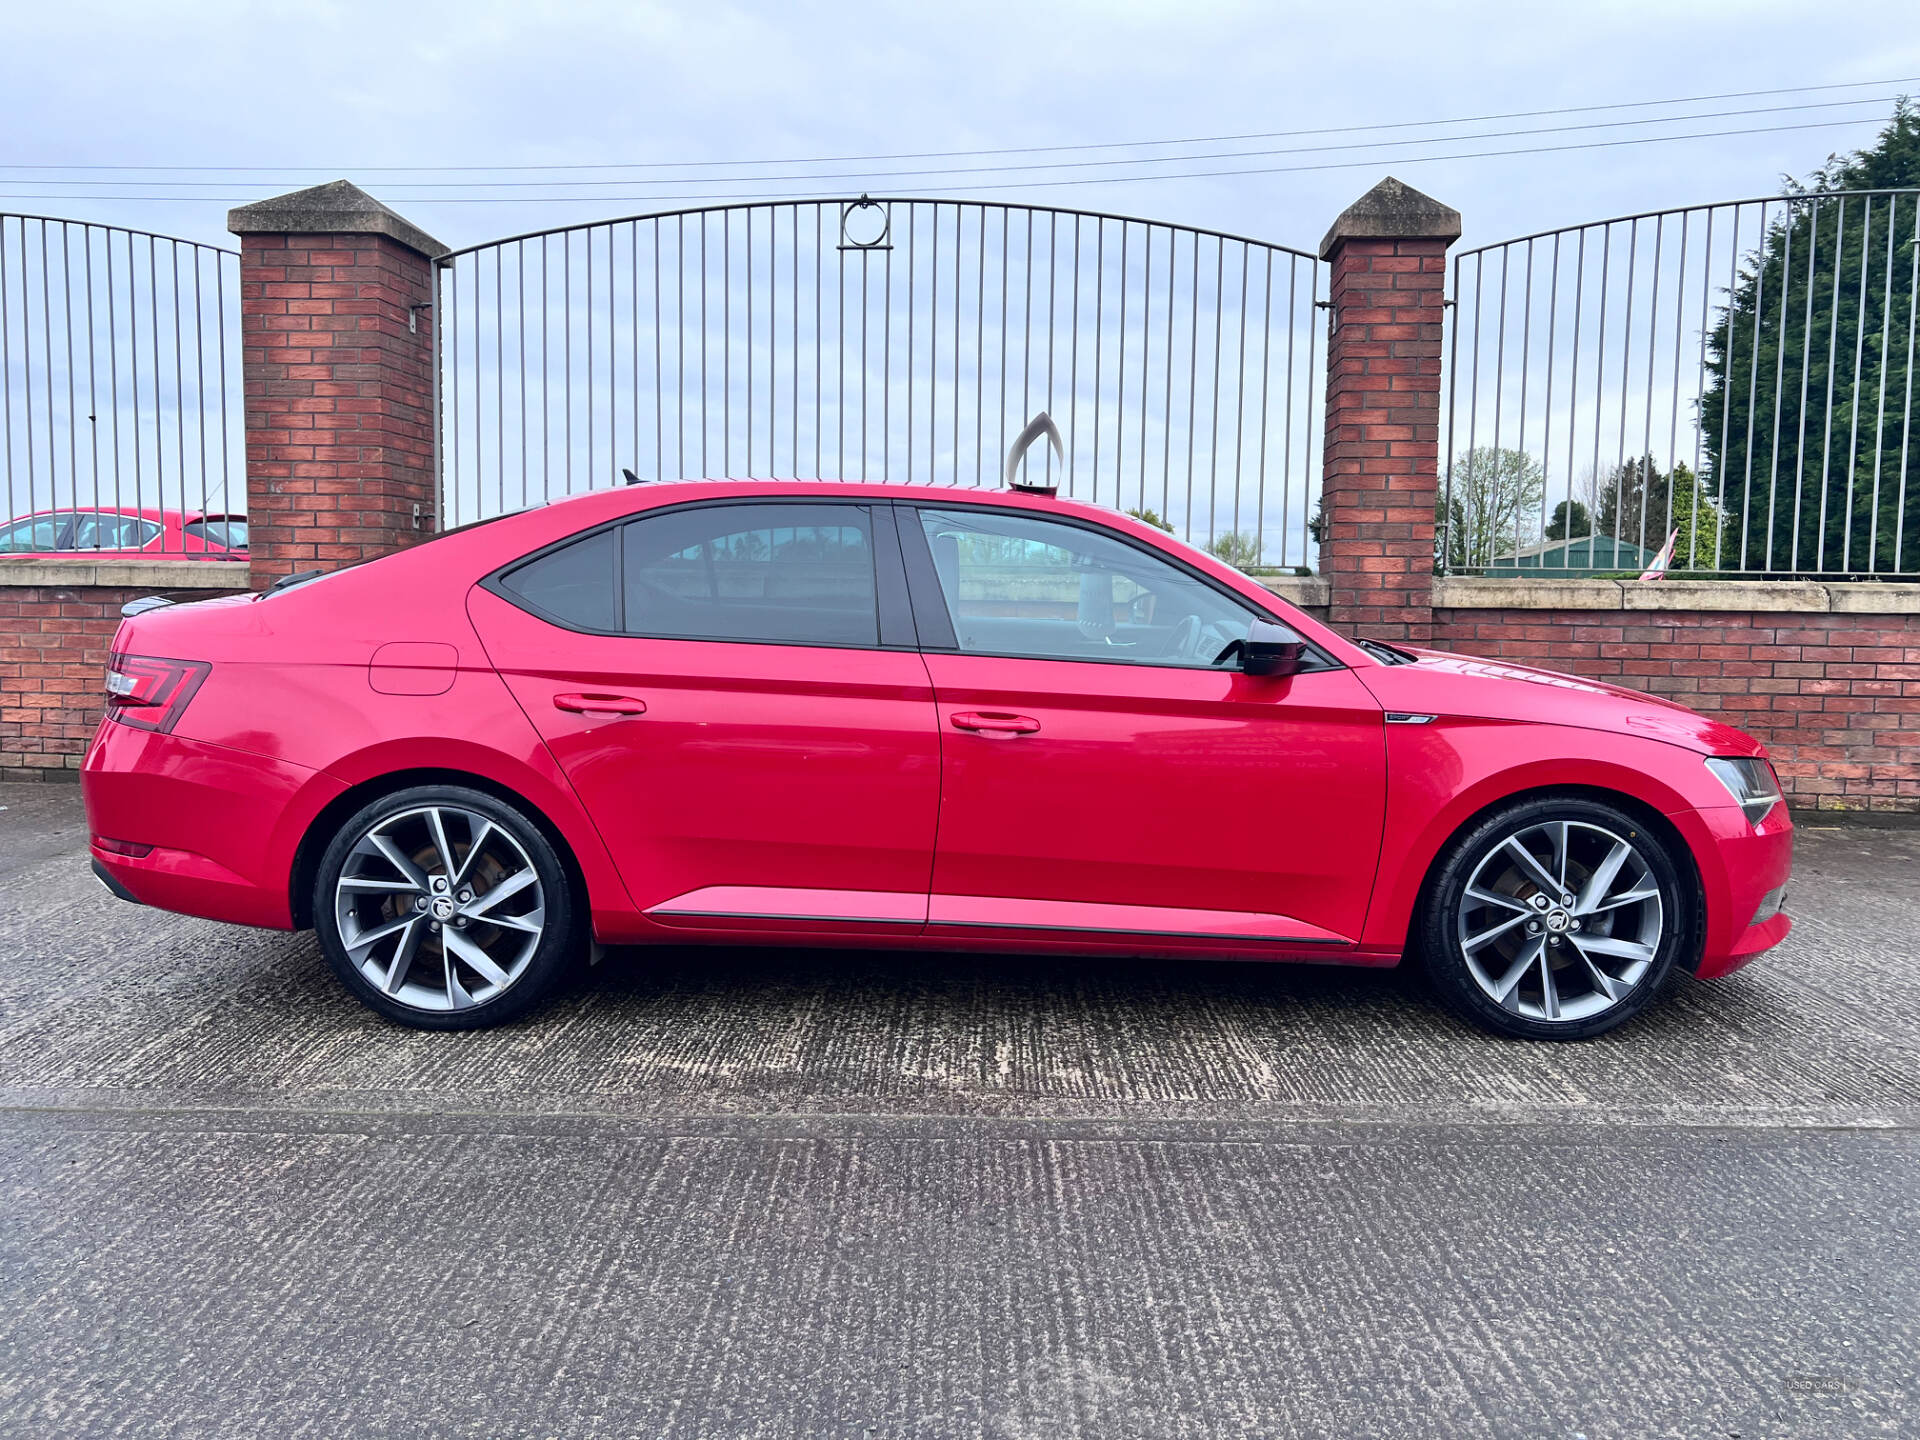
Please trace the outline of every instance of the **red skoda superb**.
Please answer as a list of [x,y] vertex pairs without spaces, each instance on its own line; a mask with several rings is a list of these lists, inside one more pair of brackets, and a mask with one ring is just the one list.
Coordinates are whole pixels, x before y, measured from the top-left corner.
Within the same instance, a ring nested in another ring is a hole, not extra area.
[[1494,1031],[1539,1039],[1592,1037],[1630,1018],[1678,971],[1720,977],[1783,939],[1792,829],[1764,749],[1745,734],[1644,694],[1542,671],[1344,637],[1157,529],[1084,504],[1038,494],[818,482],[681,482],[594,493],[460,530],[370,564],[247,596],[144,609],[121,624],[108,677],[108,709],[83,768],[94,871],[122,899],[242,925],[317,930],[330,963],[353,993],[391,1019],[442,1030],[494,1024],[529,1011],[593,944],[747,942],[1423,965],[1447,1003]]

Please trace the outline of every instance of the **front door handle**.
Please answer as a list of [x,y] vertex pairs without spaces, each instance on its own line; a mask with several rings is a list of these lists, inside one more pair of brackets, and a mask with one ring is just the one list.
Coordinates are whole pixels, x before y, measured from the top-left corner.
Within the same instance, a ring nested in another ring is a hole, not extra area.
[[556,709],[567,712],[590,715],[619,716],[636,716],[645,714],[647,709],[645,702],[637,697],[613,694],[593,693],[564,693],[553,696],[553,704]]
[[955,728],[988,736],[1011,737],[1038,732],[1041,727],[1039,721],[1030,717],[1006,712],[970,711],[951,714],[950,722]]

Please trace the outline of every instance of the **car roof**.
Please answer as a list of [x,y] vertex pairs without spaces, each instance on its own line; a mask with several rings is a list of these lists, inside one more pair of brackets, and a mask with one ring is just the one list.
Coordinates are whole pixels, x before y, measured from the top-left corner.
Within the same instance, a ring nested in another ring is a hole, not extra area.
[[[1064,496],[1029,491],[852,480],[756,478],[742,479],[708,478],[648,482],[572,492],[493,519],[533,521],[539,516],[562,517],[567,525],[589,526],[665,506],[699,501],[805,497],[811,499],[861,501],[887,500],[925,504],[973,505],[1075,516],[1161,540],[1173,539],[1166,531],[1146,525],[1116,509]],[[486,524],[485,517],[450,527],[448,534]]]
[[[644,505],[729,495],[791,496],[795,494],[872,499],[881,498],[921,503],[980,504],[1003,505],[1015,508],[1036,508],[1081,513],[1106,520],[1127,519],[1120,510],[1059,494],[1002,487],[922,484],[891,481],[821,478],[715,478],[645,481],[614,492],[629,495],[645,495]],[[553,504],[569,502],[606,491],[588,491],[554,499]]]
[[175,518],[187,523],[208,519],[231,520],[244,519],[241,515],[223,512],[104,504],[78,504],[30,511],[14,517],[14,521],[48,516],[89,515],[97,514],[139,518],[159,522]]

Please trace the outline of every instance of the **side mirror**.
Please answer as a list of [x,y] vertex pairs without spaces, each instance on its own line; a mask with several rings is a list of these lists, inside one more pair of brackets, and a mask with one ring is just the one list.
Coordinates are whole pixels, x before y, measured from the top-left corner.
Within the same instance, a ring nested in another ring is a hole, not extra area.
[[1307,666],[1307,646],[1290,627],[1275,622],[1256,619],[1251,622],[1247,637],[1230,642],[1215,658],[1216,667],[1237,652],[1241,671],[1251,676],[1284,677],[1301,673]]

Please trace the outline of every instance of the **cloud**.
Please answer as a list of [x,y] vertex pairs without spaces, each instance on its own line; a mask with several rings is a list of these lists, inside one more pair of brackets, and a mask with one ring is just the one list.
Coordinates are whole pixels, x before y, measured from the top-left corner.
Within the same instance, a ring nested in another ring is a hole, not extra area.
[[[361,181],[450,242],[650,207],[649,194],[687,193],[689,186],[604,186],[576,205],[454,203],[404,189],[374,166],[705,161],[1056,145],[1379,123],[1822,82],[1920,69],[1920,46],[1893,51],[1877,38],[1903,34],[1902,6],[1869,5],[1847,26],[1806,23],[1825,13],[1808,4],[1742,8],[1737,26],[1713,6],[1491,4],[1370,10],[1364,26],[1340,8],[1153,0],[1063,4],[721,3],[417,4],[204,4],[181,8],[100,1],[17,10],[0,70],[13,122],[14,163],[296,165]],[[1389,170],[1461,208],[1472,240],[1652,206],[1756,192],[1870,136],[1879,109],[1850,128],[1740,136],[1667,145],[1438,162],[1420,156],[1528,144],[1526,140],[1296,157],[1304,165],[1363,161],[1353,169],[1018,189],[993,194],[1213,225],[1310,247],[1343,204]],[[96,216],[209,239],[222,234],[223,201],[112,201],[14,170],[7,191],[75,194],[72,202],[0,200],[0,207]],[[232,175],[192,194],[239,193],[246,176]],[[1765,122],[1734,119],[1697,128],[1742,130]],[[149,174],[137,194],[186,177]],[[900,184],[923,193],[967,177]]]

